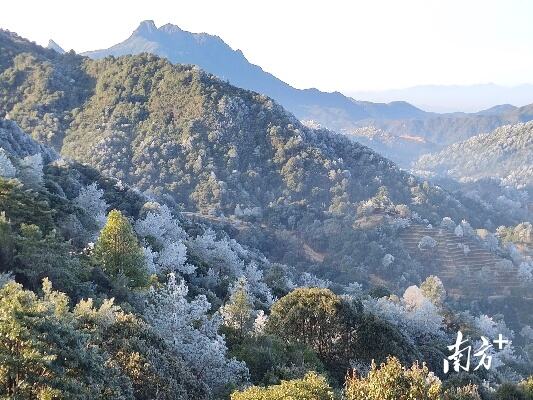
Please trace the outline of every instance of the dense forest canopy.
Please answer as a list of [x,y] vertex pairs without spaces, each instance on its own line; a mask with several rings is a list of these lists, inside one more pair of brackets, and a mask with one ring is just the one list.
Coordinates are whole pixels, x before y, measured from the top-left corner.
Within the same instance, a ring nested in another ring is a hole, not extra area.
[[[71,53],[62,54],[42,48],[8,32],[0,31],[0,361],[0,395],[13,398],[148,399],[353,399],[499,399],[532,397],[532,320],[528,307],[533,279],[533,267],[517,246],[528,242],[531,225],[521,220],[522,202],[511,212],[415,178],[372,150],[326,130],[308,129],[268,97],[233,87],[193,66],[177,65],[148,54],[94,61]],[[469,251],[492,257],[496,272],[513,276],[514,292],[488,302],[470,295],[460,283],[438,277],[437,255],[443,239],[457,241],[466,260]],[[478,374],[445,374],[441,368],[447,346],[455,340],[458,328],[474,338],[503,334],[513,342],[505,351],[491,353],[495,366]],[[474,228],[486,228],[484,238]]]
[[487,178],[501,178],[503,185],[521,188],[531,188],[533,184],[533,155],[531,151],[533,144],[533,122],[519,124],[500,127],[489,133],[475,136],[465,141],[456,143],[439,152],[422,156],[414,165],[414,168],[431,174],[449,176],[458,180],[471,181]]

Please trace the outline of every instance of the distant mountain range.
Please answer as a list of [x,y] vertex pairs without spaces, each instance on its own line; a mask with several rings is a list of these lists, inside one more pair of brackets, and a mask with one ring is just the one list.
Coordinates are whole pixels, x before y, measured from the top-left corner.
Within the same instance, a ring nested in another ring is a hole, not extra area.
[[[167,24],[157,28],[153,21],[143,21],[127,40],[107,49],[88,52],[83,54],[94,59],[99,59],[109,56],[120,56],[145,52],[161,56],[176,64],[193,64],[237,86],[269,96],[290,111],[308,126],[321,126],[350,136],[385,154],[403,166],[407,166],[425,152],[437,150],[445,146],[481,133],[488,132],[502,125],[527,121],[533,118],[532,107],[518,108],[508,104],[498,105],[476,113],[453,113],[441,114],[424,111],[405,101],[395,101],[387,103],[375,103],[368,101],[359,101],[337,92],[327,93],[314,88],[301,90],[293,87],[248,61],[240,50],[234,50],[219,37],[203,33],[193,33],[185,31],[174,25]],[[413,90],[419,100],[434,90],[437,96],[445,97],[443,93],[449,91],[456,93],[450,88],[429,87]],[[361,136],[361,132],[368,132],[369,126],[381,131],[386,135],[375,135],[371,141]],[[491,87],[472,88],[478,92],[496,90]],[[50,48],[60,47],[51,41]]]
[[387,119],[418,118],[426,116],[425,112],[403,101],[392,102],[387,104],[355,100],[338,92],[328,93],[313,89],[302,90],[294,88],[256,65],[250,63],[240,50],[234,50],[219,37],[203,33],[193,33],[185,31],[174,25],[167,24],[157,28],[153,21],[143,21],[128,39],[107,49],[88,52],[83,54],[94,59],[104,58],[109,55],[118,56],[147,52],[164,57],[173,63],[194,64],[207,71],[236,86],[264,94],[274,99],[301,120],[314,120],[331,129],[342,131],[354,126],[356,121],[367,119]]
[[443,147],[482,133],[488,133],[501,126],[529,121],[533,119],[533,104],[520,107],[505,105],[496,106],[476,113],[461,113],[433,114],[426,118],[410,118],[394,120],[387,120],[379,119],[362,121],[367,125],[371,125],[398,136],[417,136],[434,143],[438,146]]
[[443,113],[462,111],[463,112],[473,112],[492,107],[496,104],[504,104],[509,103],[515,106],[521,106],[533,103],[533,84],[526,84],[510,87],[491,84],[465,85],[427,85],[401,89],[378,91],[368,91],[350,92],[349,95],[358,98],[363,98],[370,101],[387,102],[401,99],[429,111]]

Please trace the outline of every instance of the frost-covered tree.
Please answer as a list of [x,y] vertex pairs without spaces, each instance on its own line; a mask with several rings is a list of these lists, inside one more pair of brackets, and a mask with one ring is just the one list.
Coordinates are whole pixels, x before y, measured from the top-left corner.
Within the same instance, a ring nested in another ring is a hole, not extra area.
[[490,233],[485,236],[483,244],[488,250],[492,252],[496,252],[499,248],[499,241],[497,237],[492,233]]
[[246,250],[239,245],[235,240],[224,237],[217,241],[215,232],[208,228],[204,233],[189,241],[192,250],[196,255],[213,268],[221,278],[226,277],[233,278],[242,276],[244,269],[244,263],[241,257],[246,255]]
[[424,295],[423,291],[416,285],[412,285],[406,289],[403,295],[403,300],[408,309],[413,309],[421,306],[424,302],[428,300]]
[[326,279],[322,279],[310,273],[306,272],[301,275],[301,276],[299,280],[299,287],[318,288],[329,288],[332,284],[332,282]]
[[14,281],[15,281],[15,279],[14,275],[10,272],[4,273],[6,272],[2,272],[1,274],[0,272],[0,289],[6,284],[9,282]]
[[187,259],[187,249],[185,245],[180,241],[178,242],[170,241],[163,244],[163,247],[159,253],[157,258],[157,262],[163,269],[172,271],[173,270],[180,270],[182,266],[184,266]]
[[523,338],[530,340],[533,340],[533,328],[530,327],[532,326],[526,325],[521,329],[520,334]]
[[22,181],[26,184],[34,186],[41,186],[43,182],[43,159],[41,153],[37,153],[31,156],[27,156],[20,161],[21,167],[19,171],[20,176]]
[[253,330],[254,334],[259,335],[263,335],[268,319],[268,317],[263,310],[259,310],[254,320],[253,326]]
[[[154,272],[158,273],[177,272],[184,274],[191,274],[195,271],[195,267],[187,262],[187,248],[184,242],[187,238],[187,235],[180,225],[178,220],[173,216],[168,206],[155,203],[146,203],[145,208],[151,209],[144,217],[135,222],[135,229],[138,235],[143,238],[149,243],[145,247],[151,249],[149,254],[153,263]],[[151,247],[156,246],[157,252]]]
[[143,247],[144,260],[145,262],[146,268],[149,273],[157,273],[158,269],[158,267],[155,262],[155,260],[158,256],[158,253],[153,251],[148,245],[147,247]]
[[252,262],[247,265],[244,270],[243,276],[245,277],[250,295],[251,295],[255,303],[261,306],[268,307],[274,302],[274,298],[272,294],[270,289],[264,281],[263,272],[258,268],[256,264]]
[[92,184],[82,187],[77,197],[73,200],[74,204],[84,210],[87,214],[91,216],[97,225],[98,229],[100,229],[105,225],[106,219],[106,213],[108,206],[105,200],[103,199],[104,191],[98,188],[97,183],[93,182]]
[[385,255],[382,259],[382,266],[386,268],[390,266],[394,261],[395,257],[390,254],[385,254]]
[[0,177],[9,178],[14,178],[16,175],[17,171],[13,164],[11,162],[7,155],[3,149],[0,149]]
[[[484,336],[490,340],[498,339],[500,334],[506,339],[511,341],[502,348],[504,349],[497,349],[491,348],[488,352],[492,357],[492,366],[495,370],[502,369],[511,361],[513,362],[517,360],[512,343],[512,339],[514,338],[514,332],[508,328],[503,318],[498,320],[485,314],[481,314],[473,319],[472,324],[479,334],[480,335]],[[481,345],[481,341],[477,340],[473,345],[477,348]]]
[[460,224],[462,228],[463,234],[464,236],[471,237],[475,235],[475,233],[473,229],[469,223],[465,220],[463,219]]
[[506,249],[513,262],[515,265],[519,265],[522,261],[524,258],[523,256],[517,248],[513,243],[509,243],[508,245],[507,243]]
[[161,205],[157,203],[146,203],[144,207],[151,210],[141,219],[135,222],[135,229],[138,235],[142,237],[151,237],[161,243],[168,241],[176,241],[180,239],[186,239],[187,235],[180,225],[178,220],[173,216],[170,208],[166,205]]
[[426,235],[421,238],[421,239],[418,244],[418,248],[423,251],[430,250],[434,250],[437,245],[437,241],[431,237]]
[[345,295],[349,296],[356,299],[363,297],[364,291],[363,293],[363,288],[361,284],[357,282],[353,282],[344,288],[344,291]]
[[247,380],[248,372],[245,363],[227,357],[227,349],[224,338],[218,333],[222,320],[219,314],[209,316],[211,305],[203,294],[190,301],[187,300],[188,288],[184,281],[177,282],[175,275],[170,273],[168,281],[163,287],[157,289],[152,287],[148,295],[145,313],[146,320],[152,325],[175,351],[180,354],[201,381],[205,382],[214,391],[218,391],[228,384],[239,384]]
[[533,282],[533,265],[529,262],[523,262],[519,265],[518,272],[518,276],[522,281],[529,282]]
[[395,301],[389,298],[383,297],[379,299],[370,298],[363,301],[364,309],[368,312],[382,318],[398,328],[403,332],[412,340],[418,340],[423,341],[430,338],[440,338],[444,336],[443,318],[440,314],[436,306],[424,296],[421,290],[414,285],[406,290],[403,301]]
[[391,225],[393,228],[398,230],[407,228],[408,227],[411,225],[410,219],[406,218],[394,218],[391,223]]

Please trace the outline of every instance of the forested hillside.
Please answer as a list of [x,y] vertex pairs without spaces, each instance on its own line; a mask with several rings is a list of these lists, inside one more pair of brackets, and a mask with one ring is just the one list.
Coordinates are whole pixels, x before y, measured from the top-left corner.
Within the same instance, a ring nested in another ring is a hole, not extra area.
[[[318,124],[334,131],[357,137],[367,146],[401,164],[405,169],[422,154],[439,150],[445,146],[494,129],[502,125],[530,121],[533,117],[531,105],[519,108],[507,105],[496,106],[486,110],[470,113],[450,113],[440,114],[421,110],[404,101],[396,101],[386,104],[353,99],[338,92],[327,93],[314,89],[298,90],[248,61],[240,50],[234,50],[219,37],[204,33],[194,33],[188,32],[175,25],[167,24],[158,28],[153,21],[143,21],[129,38],[107,49],[92,51],[83,54],[95,59],[101,59],[107,56],[120,56],[150,53],[167,59],[173,64],[193,64],[236,86],[267,95],[292,113],[300,120],[312,124]],[[374,135],[370,141],[366,134],[370,129],[383,132],[380,138]]]
[[[531,396],[532,355],[530,314],[523,293],[532,291],[533,265],[505,240],[523,228],[500,228],[501,240],[493,235],[479,236],[472,227],[514,226],[521,222],[515,213],[495,209],[470,196],[450,193],[412,176],[370,149],[326,130],[311,130],[267,97],[229,85],[193,66],[177,65],[148,54],[95,61],[73,54],[46,50],[11,33],[0,32],[0,397],[28,399],[284,399],[380,399],[394,396],[435,400],[504,399],[508,391]],[[519,289],[500,300],[501,314],[494,312],[494,303],[468,298],[459,285],[446,288],[431,257],[437,241],[426,235],[414,246],[405,239],[413,227],[444,236],[456,235],[493,254],[497,269],[512,273]],[[442,360],[459,327],[475,340],[501,333],[513,341],[504,351],[491,353],[495,366],[479,375],[443,374]]]
[[[91,168],[57,158],[53,151],[30,140],[13,121],[0,121],[0,203],[2,210],[0,221],[0,360],[0,394],[9,398],[150,399],[227,399],[283,398],[340,399],[341,393],[349,399],[381,399],[381,391],[429,396],[433,400],[461,399],[457,393],[469,394],[471,399],[492,398],[476,376],[450,379],[440,373],[443,346],[452,340],[457,323],[469,328],[473,334],[491,334],[496,331],[515,337],[502,320],[464,312],[457,314],[450,310],[445,288],[437,277],[430,276],[419,286],[410,286],[400,299],[382,288],[365,290],[358,283],[327,289],[328,283],[309,274],[298,274],[289,266],[272,263],[256,250],[243,246],[207,226],[189,222],[165,204],[158,203],[117,180],[104,177]],[[497,366],[485,377],[495,383],[528,374],[528,347],[520,347],[532,328],[516,336],[518,345],[494,356]],[[524,380],[522,384],[503,387],[525,395],[531,392],[531,381]],[[428,366],[404,369],[417,360],[424,360]],[[351,367],[355,368],[343,388],[345,373]],[[377,391],[375,381],[388,382]],[[400,376],[405,384],[396,384]]]
[[488,110],[470,114],[466,113],[434,114],[426,118],[411,118],[386,121],[380,120],[365,121],[361,123],[363,126],[372,125],[385,131],[397,135],[403,135],[418,136],[422,137],[426,140],[437,144],[441,146],[446,146],[457,142],[466,140],[473,136],[492,131],[497,128],[506,125],[527,122],[533,119],[533,105],[528,105],[516,108],[496,107],[491,110]]
[[[150,55],[106,59],[95,61],[72,54],[63,55],[40,48],[4,32],[1,36],[4,58],[10,58],[0,76],[0,92],[3,110],[9,118],[16,121],[36,139],[52,146],[63,155],[93,166],[103,173],[122,180],[153,196],[163,197],[184,210],[214,215],[234,216],[255,221],[253,228],[242,240],[257,246],[280,262],[288,262],[336,281],[347,282],[360,274],[355,271],[378,272],[381,258],[389,253],[397,257],[397,273],[405,278],[391,283],[403,287],[409,282],[418,282],[422,277],[398,244],[394,231],[380,225],[360,223],[375,210],[398,216],[412,215],[436,224],[445,216],[458,222],[465,219],[478,228],[488,224],[507,225],[519,223],[503,211],[487,209],[474,200],[451,195],[440,188],[421,181],[401,170],[391,162],[367,148],[326,130],[314,130],[304,126],[269,98],[234,87],[194,67],[171,64],[166,60]],[[321,256],[321,262],[294,253],[302,241]],[[269,235],[257,231],[262,226],[269,228]],[[285,245],[281,248],[274,245],[275,239]],[[298,240],[290,241],[282,238],[288,235]]]
[[405,102],[398,101],[387,104],[355,100],[338,92],[329,93],[314,89],[296,89],[275,76],[265,71],[259,66],[250,63],[240,50],[234,50],[219,37],[205,33],[194,33],[186,31],[175,25],[167,24],[157,28],[153,21],[143,21],[128,39],[107,49],[92,51],[83,54],[95,59],[100,59],[111,56],[137,55],[143,53],[150,53],[167,59],[174,64],[193,64],[223,80],[229,81],[232,85],[267,95],[303,120],[316,120],[331,129],[345,130],[359,120],[369,118],[390,119],[422,117],[427,113]]
[[414,169],[434,175],[447,176],[461,180],[469,181],[492,177],[501,179],[503,184],[520,188],[531,188],[533,184],[533,122],[504,126],[495,130],[490,133],[478,135],[462,142],[456,143],[439,152],[422,156],[414,165]]

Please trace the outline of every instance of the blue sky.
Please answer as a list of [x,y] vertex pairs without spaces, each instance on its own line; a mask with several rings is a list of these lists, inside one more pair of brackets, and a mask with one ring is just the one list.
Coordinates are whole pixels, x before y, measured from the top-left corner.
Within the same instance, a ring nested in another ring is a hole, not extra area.
[[187,0],[113,1],[109,0],[73,1],[16,0],[3,3],[0,15],[0,27],[14,31],[43,45],[52,38],[65,48],[80,52],[109,46],[126,38],[141,20],[153,19],[158,26],[170,22],[190,31],[217,34],[235,49],[241,49],[250,61],[299,88],[314,87],[324,90],[354,91],[399,88],[429,84],[472,84],[493,82],[504,85],[514,85],[533,82],[533,1],[425,0],[319,1]]

